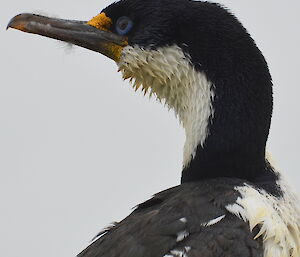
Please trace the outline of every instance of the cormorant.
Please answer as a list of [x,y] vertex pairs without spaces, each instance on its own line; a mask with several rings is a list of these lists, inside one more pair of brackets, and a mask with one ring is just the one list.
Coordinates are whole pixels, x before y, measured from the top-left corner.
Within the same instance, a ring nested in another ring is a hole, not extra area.
[[120,0],[110,5],[89,21],[79,21],[56,19],[33,14],[21,14],[16,16],[9,22],[8,27],[53,38],[84,47],[103,54],[115,61],[122,73],[124,79],[130,79],[136,90],[140,88],[146,93],[153,94],[170,108],[174,110],[186,132],[186,137],[181,184],[156,194],[149,200],[139,205],[128,217],[98,235],[87,248],[77,256],[82,257],[219,257],[223,256],[238,257],[300,257],[300,217],[297,199],[284,184],[281,176],[272,166],[266,158],[265,147],[270,125],[272,110],[272,80],[264,57],[247,31],[232,13],[218,4],[200,1],[182,0]]

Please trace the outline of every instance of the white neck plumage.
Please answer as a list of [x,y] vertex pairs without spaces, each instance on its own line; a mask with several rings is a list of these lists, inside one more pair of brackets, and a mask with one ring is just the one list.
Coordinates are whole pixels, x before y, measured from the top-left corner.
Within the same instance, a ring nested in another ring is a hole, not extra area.
[[174,46],[163,47],[153,50],[147,49],[143,49],[137,46],[134,47],[128,46],[123,49],[121,60],[118,64],[124,79],[131,79],[136,90],[141,86],[143,91],[156,95],[158,99],[165,102],[169,108],[174,109],[175,113],[178,117],[184,128],[186,133],[186,140],[184,148],[183,165],[185,168],[195,156],[198,145],[203,147],[206,138],[209,133],[209,122],[213,114],[213,108],[212,103],[214,96],[213,86],[203,73],[196,71],[191,64],[189,56],[185,55],[180,47],[173,45]]

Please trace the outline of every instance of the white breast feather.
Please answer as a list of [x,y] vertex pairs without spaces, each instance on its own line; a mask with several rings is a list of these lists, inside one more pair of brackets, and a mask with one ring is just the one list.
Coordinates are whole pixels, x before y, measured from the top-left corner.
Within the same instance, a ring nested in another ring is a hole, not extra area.
[[225,215],[221,215],[223,216],[220,216],[209,221],[201,224],[201,226],[208,227],[216,224],[225,218]]
[[137,46],[128,46],[123,49],[121,59],[118,64],[125,80],[130,78],[136,91],[141,87],[144,92],[156,95],[159,100],[164,102],[168,107],[173,109],[178,116],[186,132],[186,140],[184,148],[184,154],[183,163],[184,167],[188,165],[190,161],[195,155],[197,146],[203,145],[209,133],[208,128],[210,118],[213,114],[212,101],[214,97],[213,85],[207,78],[204,73],[198,72],[191,64],[190,57],[184,54],[180,47],[175,45],[171,46],[163,47],[154,50],[144,49]]
[[255,239],[261,236],[263,237],[264,257],[300,257],[300,213],[297,207],[298,203],[298,200],[286,187],[282,186],[281,187],[284,192],[284,198],[277,198],[269,194],[265,191],[256,189],[249,185],[245,184],[244,186],[237,187],[235,188],[241,195],[234,204],[226,206],[227,210],[248,222],[251,230],[258,225],[260,226],[260,231],[255,237]]

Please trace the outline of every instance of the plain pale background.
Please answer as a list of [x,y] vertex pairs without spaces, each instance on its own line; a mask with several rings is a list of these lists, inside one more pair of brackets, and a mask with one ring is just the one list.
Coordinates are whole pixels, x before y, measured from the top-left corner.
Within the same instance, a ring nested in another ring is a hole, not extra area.
[[[0,255],[7,257],[29,256],[34,257],[60,257],[75,256],[97,232],[112,221],[119,220],[129,214],[130,208],[145,200],[154,193],[179,183],[180,179],[184,134],[173,114],[154,101],[135,93],[127,82],[122,81],[115,64],[99,54],[76,47],[71,49],[56,41],[12,30],[4,31],[9,19],[21,12],[45,13],[54,17],[87,20],[99,13],[111,1],[53,0],[49,1],[31,0],[11,0],[1,4],[0,29],[1,46],[0,51],[0,198]],[[262,0],[224,0],[220,2],[228,6],[239,18],[252,35],[268,61],[274,81],[275,108],[268,147],[281,170],[285,172],[291,183],[299,191],[299,161],[298,150],[300,125],[299,120],[299,83],[300,63],[299,46],[300,4],[299,0],[280,1]]]

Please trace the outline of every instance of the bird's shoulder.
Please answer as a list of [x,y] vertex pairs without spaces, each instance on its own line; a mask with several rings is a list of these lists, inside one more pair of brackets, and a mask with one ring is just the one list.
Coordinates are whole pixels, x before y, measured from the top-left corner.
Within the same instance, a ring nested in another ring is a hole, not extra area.
[[122,221],[100,235],[99,238],[78,255],[80,257],[115,257],[119,256],[126,257],[193,257],[208,257],[229,256],[233,257],[244,256],[254,257],[258,256],[262,256],[262,241],[253,239],[255,231],[251,232],[248,224],[226,210],[226,206],[234,203],[239,196],[234,187],[243,181],[226,179],[215,179],[201,182],[186,183],[161,192],[155,195],[149,200],[141,204],[127,217]]

